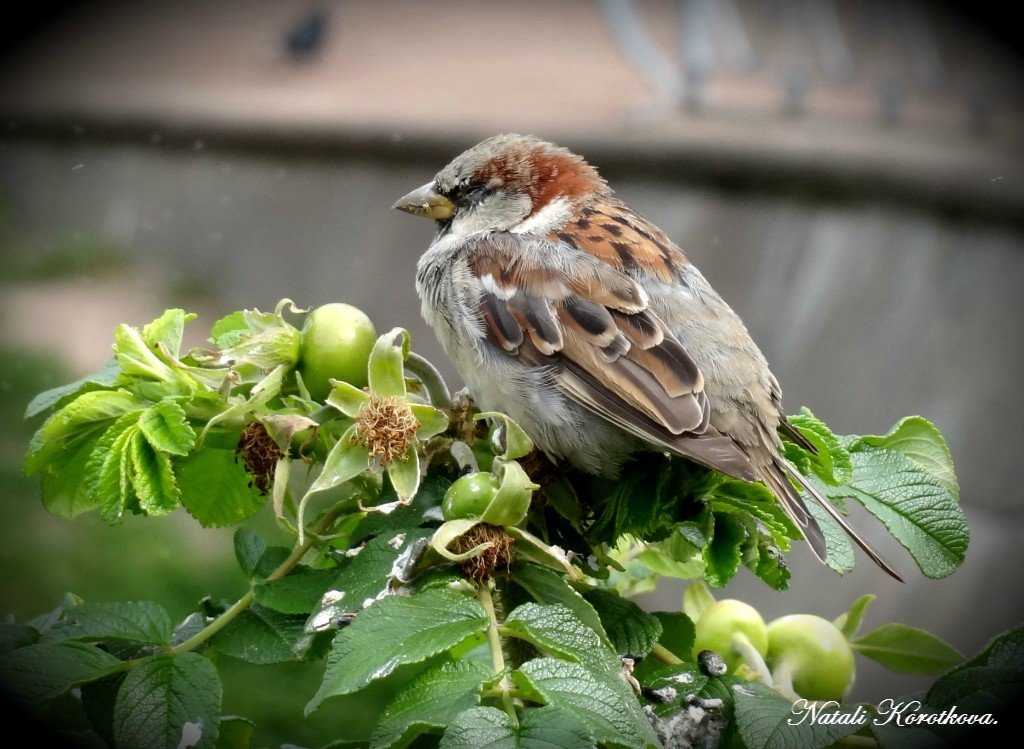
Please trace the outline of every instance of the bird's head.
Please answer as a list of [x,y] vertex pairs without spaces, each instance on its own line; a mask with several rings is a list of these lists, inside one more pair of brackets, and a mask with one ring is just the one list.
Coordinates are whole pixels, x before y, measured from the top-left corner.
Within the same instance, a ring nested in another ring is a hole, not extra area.
[[509,134],[492,137],[463,152],[439,172],[431,182],[401,198],[393,207],[411,214],[432,218],[440,222],[444,231],[464,236],[487,231],[519,231],[544,234],[568,215],[574,205],[596,195],[607,195],[610,190],[594,168],[582,158],[565,149],[531,136]]

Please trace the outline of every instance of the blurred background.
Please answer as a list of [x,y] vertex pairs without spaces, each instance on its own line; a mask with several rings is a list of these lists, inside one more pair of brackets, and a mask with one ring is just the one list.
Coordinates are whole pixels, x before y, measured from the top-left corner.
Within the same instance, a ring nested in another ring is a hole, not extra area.
[[[743,571],[721,596],[750,600],[768,617],[799,611],[834,617],[861,593],[876,593],[865,627],[898,621],[932,630],[969,654],[1024,616],[1024,520],[1019,467],[1024,439],[1024,404],[1019,385],[1024,359],[1024,65],[1012,45],[1011,21],[979,3],[966,10],[936,3],[833,0],[584,0],[499,2],[152,0],[148,2],[81,2],[10,26],[0,74],[0,476],[0,612],[24,618],[54,606],[66,589],[92,600],[155,598],[182,616],[204,595],[237,596],[245,584],[234,568],[229,532],[202,530],[185,514],[108,529],[93,515],[69,521],[48,516],[19,464],[34,424],[21,419],[32,394],[96,369],[106,360],[116,323],[144,324],[169,305],[200,312],[197,331],[243,305],[270,308],[285,295],[305,306],[343,300],[365,309],[381,328],[409,326],[416,348],[455,376],[418,312],[412,274],[432,227],[389,210],[393,200],[426,181],[455,154],[496,131],[531,132],[575,149],[595,164],[623,198],[669,233],[742,316],[782,383],[789,412],[807,404],[839,433],[883,433],[902,415],[919,413],[935,421],[950,443],[973,536],[964,566],[948,580],[927,581],[871,517],[856,512],[856,524],[909,578],[899,586],[861,558],[857,570],[839,579],[800,548],[792,554],[792,590],[778,595]],[[299,718],[320,673],[298,665],[259,669],[227,663],[226,711],[259,718],[262,743],[315,743],[341,715]],[[897,677],[861,661],[854,699],[875,700],[923,687],[928,678]],[[666,581],[643,605],[677,608],[683,586]]]

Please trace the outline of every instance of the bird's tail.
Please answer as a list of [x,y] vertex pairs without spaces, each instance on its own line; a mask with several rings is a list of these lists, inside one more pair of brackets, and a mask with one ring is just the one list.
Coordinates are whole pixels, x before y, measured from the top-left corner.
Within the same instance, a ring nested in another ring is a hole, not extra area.
[[778,498],[782,507],[804,535],[816,557],[824,563],[828,561],[824,536],[815,518],[808,512],[803,499],[791,482],[790,477],[820,506],[867,555],[878,566],[897,581],[904,582],[898,572],[872,548],[849,524],[841,513],[798,471],[784,459],[778,458],[762,470],[765,482]]

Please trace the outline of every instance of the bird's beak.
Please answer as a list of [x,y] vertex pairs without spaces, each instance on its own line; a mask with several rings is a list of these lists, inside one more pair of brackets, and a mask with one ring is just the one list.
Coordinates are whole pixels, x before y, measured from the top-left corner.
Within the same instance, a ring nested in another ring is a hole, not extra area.
[[421,216],[441,220],[445,220],[451,217],[455,210],[455,205],[447,198],[437,192],[434,188],[433,183],[429,183],[406,195],[393,204],[392,208],[403,211],[416,216]]

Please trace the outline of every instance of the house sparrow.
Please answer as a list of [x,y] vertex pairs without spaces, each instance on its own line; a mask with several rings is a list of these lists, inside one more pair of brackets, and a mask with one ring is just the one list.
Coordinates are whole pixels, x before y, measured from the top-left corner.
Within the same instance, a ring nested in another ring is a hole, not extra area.
[[902,579],[784,457],[778,431],[811,448],[782,412],[780,386],[741,320],[665,234],[618,199],[593,166],[570,151],[530,136],[498,135],[467,150],[442,169],[431,182],[400,199],[393,208],[437,220],[437,235],[418,263],[416,284],[424,315],[481,409],[502,411],[518,422],[545,454],[597,475],[614,477],[624,461],[640,450],[668,451],[740,479],[765,483],[800,530],[819,559],[826,560],[824,536],[791,480],[804,489],[881,568],[897,579]]

